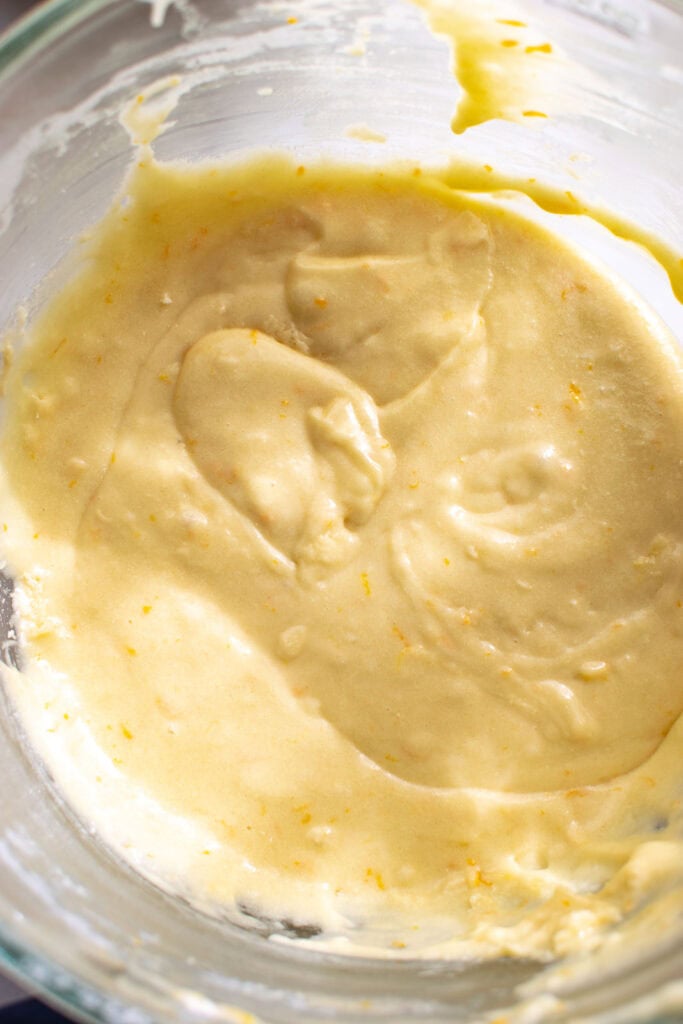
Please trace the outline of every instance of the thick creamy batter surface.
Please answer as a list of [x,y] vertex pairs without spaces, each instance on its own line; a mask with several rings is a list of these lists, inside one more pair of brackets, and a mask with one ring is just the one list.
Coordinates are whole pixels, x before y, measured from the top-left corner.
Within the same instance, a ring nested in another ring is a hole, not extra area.
[[[548,232],[502,203],[456,190],[423,173],[296,166],[273,156],[238,167],[172,167],[141,160],[122,197],[87,244],[73,281],[47,304],[8,380],[8,413],[2,440],[4,548],[15,578],[27,660],[11,687],[31,738],[80,812],[144,871],[203,902],[314,927],[391,949],[546,955],[594,945],[603,929],[679,882],[683,852],[673,823],[680,807],[683,691],[683,379],[673,340],[630,292]],[[147,826],[133,816],[134,797],[148,802]]]

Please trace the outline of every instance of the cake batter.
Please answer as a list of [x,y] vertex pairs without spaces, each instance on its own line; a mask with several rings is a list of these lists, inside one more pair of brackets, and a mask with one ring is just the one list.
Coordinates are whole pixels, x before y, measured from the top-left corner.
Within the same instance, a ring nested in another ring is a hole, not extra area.
[[49,301],[8,378],[2,461],[3,548],[16,584],[25,671],[12,673],[11,690],[30,738],[80,815],[151,878],[213,910],[276,922],[351,948],[453,955],[556,955],[597,944],[604,930],[680,880],[682,849],[674,827],[681,796],[683,620],[683,376],[674,341],[639,299],[609,273],[515,210],[413,168],[302,167],[273,155],[234,166],[174,166],[143,159],[83,251],[70,283]]

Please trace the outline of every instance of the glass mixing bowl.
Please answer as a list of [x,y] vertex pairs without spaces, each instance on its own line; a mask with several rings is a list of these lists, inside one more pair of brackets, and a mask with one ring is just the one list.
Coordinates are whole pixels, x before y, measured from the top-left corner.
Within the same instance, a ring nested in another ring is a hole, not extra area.
[[[42,280],[58,263],[72,240],[105,211],[133,155],[129,138],[117,119],[123,105],[142,88],[165,76],[183,75],[185,89],[168,129],[155,144],[156,157],[197,159],[243,153],[256,147],[275,146],[309,159],[324,155],[370,163],[403,157],[435,165],[459,155],[519,177],[533,176],[619,212],[673,245],[683,237],[683,199],[679,182],[683,160],[683,6],[670,0],[528,0],[522,9],[587,70],[565,113],[533,127],[491,121],[456,137],[448,127],[458,95],[446,42],[430,33],[418,8],[404,0],[297,0],[287,3],[222,0],[50,0],[0,40],[0,325],[11,331],[22,303],[30,314],[43,302]],[[170,1021],[247,1023],[255,1018],[274,1024],[369,1021],[666,1021],[683,1020],[683,929],[626,947],[616,959],[602,952],[571,964],[547,965],[511,959],[475,964],[422,961],[377,961],[313,952],[287,923],[254,922],[251,930],[208,917],[145,881],[111,854],[62,801],[45,769],[30,757],[9,703],[0,704],[2,799],[0,806],[0,966],[76,1018],[124,1024]],[[556,218],[558,227],[617,265],[683,339],[683,317],[662,269],[642,252],[583,218]],[[11,622],[11,580],[4,581],[0,627],[3,657],[10,664],[18,658]],[[372,131],[347,133],[350,125],[367,125]]]

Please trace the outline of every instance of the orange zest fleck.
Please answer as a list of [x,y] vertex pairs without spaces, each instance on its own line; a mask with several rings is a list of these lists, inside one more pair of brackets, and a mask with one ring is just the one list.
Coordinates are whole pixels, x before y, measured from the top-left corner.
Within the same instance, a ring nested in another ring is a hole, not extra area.
[[376,871],[369,867],[366,871],[366,880],[374,879],[375,882],[378,888],[383,891],[386,887],[382,876],[380,872]]
[[68,339],[65,337],[60,340],[60,341],[51,353],[49,358],[53,358],[61,349],[67,343]]

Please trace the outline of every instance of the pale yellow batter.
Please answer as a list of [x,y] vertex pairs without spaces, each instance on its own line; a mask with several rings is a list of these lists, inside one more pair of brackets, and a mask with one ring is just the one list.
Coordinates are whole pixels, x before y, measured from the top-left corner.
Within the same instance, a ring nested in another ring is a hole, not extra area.
[[673,340],[633,294],[550,233],[499,202],[458,191],[425,173],[296,166],[273,156],[237,167],[173,167],[142,160],[120,200],[84,247],[74,280],[44,309],[8,379],[8,415],[2,440],[4,549],[16,579],[27,672],[13,675],[12,690],[31,738],[82,816],[148,875],[204,904],[323,930],[322,940],[422,953],[550,955],[595,945],[604,929],[681,883],[683,847],[677,836],[683,750],[683,373]]

